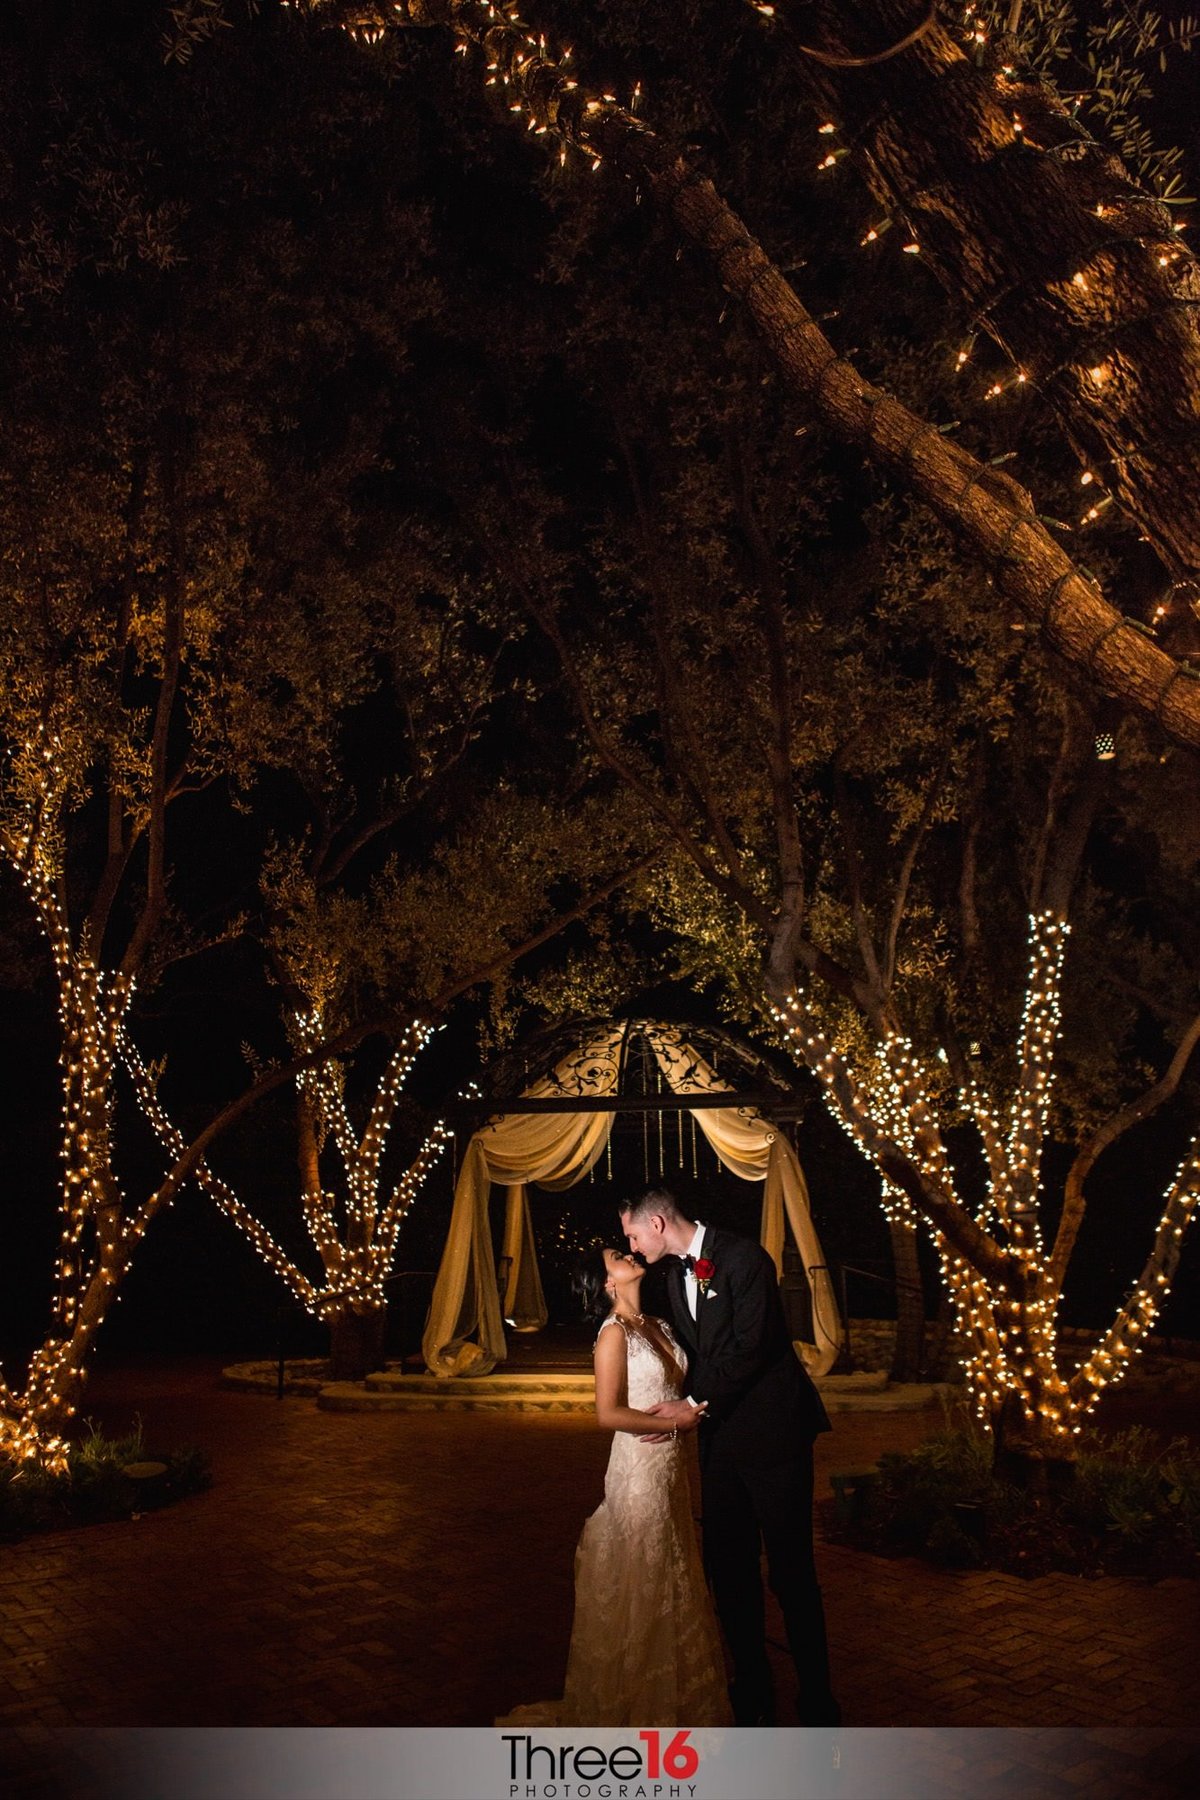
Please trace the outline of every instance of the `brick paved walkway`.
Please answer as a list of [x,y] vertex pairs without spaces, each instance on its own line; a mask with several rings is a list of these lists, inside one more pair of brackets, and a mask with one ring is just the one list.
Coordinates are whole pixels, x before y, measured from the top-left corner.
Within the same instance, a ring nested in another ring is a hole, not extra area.
[[[341,1415],[317,1412],[311,1402],[221,1391],[212,1361],[101,1373],[87,1408],[112,1431],[142,1412],[148,1449],[193,1442],[211,1450],[216,1481],[210,1492],[140,1521],[39,1537],[5,1548],[0,1559],[0,1725],[484,1724],[514,1704],[559,1692],[570,1618],[572,1553],[581,1522],[600,1496],[608,1441],[583,1418]],[[819,1549],[837,1683],[849,1725],[1187,1726],[1196,1722],[1197,1585],[1181,1579],[1154,1583],[940,1571],[911,1560],[881,1560],[826,1543]],[[872,1462],[882,1449],[916,1443],[937,1421],[936,1415],[841,1415],[819,1447],[818,1492],[827,1492],[829,1470]],[[777,1673],[784,1724],[792,1690],[781,1653]]]

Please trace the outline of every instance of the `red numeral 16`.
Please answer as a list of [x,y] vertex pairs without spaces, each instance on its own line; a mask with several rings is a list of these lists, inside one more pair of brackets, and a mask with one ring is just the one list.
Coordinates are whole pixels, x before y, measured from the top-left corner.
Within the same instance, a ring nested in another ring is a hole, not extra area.
[[661,1772],[675,1779],[687,1779],[696,1773],[699,1763],[699,1752],[688,1743],[689,1729],[677,1731],[662,1752],[660,1766],[660,1733],[656,1730],[639,1731],[639,1738],[647,1744],[647,1774],[650,1779],[657,1779]]

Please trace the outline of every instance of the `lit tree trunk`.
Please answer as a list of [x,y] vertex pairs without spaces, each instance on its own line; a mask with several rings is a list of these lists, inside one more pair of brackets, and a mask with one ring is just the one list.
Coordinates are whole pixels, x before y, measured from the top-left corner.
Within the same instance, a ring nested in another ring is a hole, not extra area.
[[307,1087],[298,1087],[295,1104],[297,1131],[297,1160],[302,1193],[313,1196],[321,1190],[320,1156],[320,1139],[316,1104]]
[[[305,1226],[325,1273],[320,1287],[303,1272],[226,1182],[210,1169],[202,1151],[214,1128],[189,1148],[157,1097],[157,1071],[148,1070],[127,1034],[121,1037],[121,1053],[145,1116],[183,1174],[194,1176],[309,1313],[324,1320],[331,1334],[331,1359],[339,1379],[359,1379],[382,1365],[387,1316],[385,1285],[393,1267],[400,1228],[408,1209],[452,1135],[439,1120],[388,1193],[382,1181],[382,1156],[408,1070],[433,1034],[433,1026],[413,1019],[401,1034],[373,1093],[365,1130],[358,1134],[345,1106],[343,1073],[335,1051],[353,1048],[371,1031],[398,1025],[393,1017],[322,1040],[322,1006],[293,1003],[287,1020],[297,1059],[256,1083],[255,1094],[293,1079],[296,1087],[300,1196]],[[658,846],[585,895],[523,941],[449,983],[426,1010],[436,1017],[463,993],[498,974],[608,899],[660,854]],[[332,1140],[340,1164],[339,1205],[322,1184],[320,1160],[325,1141]],[[221,1124],[239,1115],[245,1099],[225,1110]]]
[[[964,330],[987,333],[1046,396],[1085,464],[1116,495],[1178,578],[1200,573],[1200,266],[1174,227],[1170,209],[1138,184],[1116,155],[1097,144],[1047,81],[1023,73],[1010,39],[983,46],[972,21],[956,33],[934,18],[901,54],[851,67],[833,67],[799,50],[795,67],[828,122],[832,122],[883,209],[903,214],[909,234],[944,287],[962,303]],[[780,53],[797,40],[826,55],[870,59],[919,24],[925,0],[784,0],[774,13],[797,32],[779,34]]]
[[369,1374],[385,1366],[386,1303],[346,1302],[326,1315],[330,1338],[330,1368],[333,1381],[361,1381]]
[[938,1296],[935,1318],[925,1334],[923,1345],[924,1350],[922,1372],[924,1379],[943,1381],[952,1377],[951,1347],[955,1325],[955,1312],[944,1286]]
[[[24,1388],[10,1387],[0,1376],[0,1451],[16,1460],[33,1461],[52,1469],[62,1467],[67,1452],[64,1434],[77,1410],[89,1353],[146,1229],[191,1175],[208,1176],[204,1154],[218,1135],[273,1089],[293,1080],[322,1056],[349,1047],[350,1033],[329,1046],[312,1045],[304,1058],[274,1067],[219,1113],[189,1145],[169,1123],[154,1099],[153,1082],[123,1029],[132,989],[124,975],[95,969],[87,958],[63,955],[66,939],[52,932],[64,1030],[64,1091],[62,1228],[56,1271],[54,1329],[32,1355]],[[174,1158],[162,1182],[140,1205],[128,1206],[113,1168],[110,1111],[118,1053],[134,1079],[142,1105]],[[292,1271],[268,1234],[228,1195],[228,1203],[260,1248],[292,1281],[302,1304],[316,1297],[310,1283]],[[26,883],[44,903],[53,892],[35,873],[25,875]],[[54,922],[53,912],[40,906],[43,923]]]
[[0,1447],[18,1459],[32,1458],[59,1467],[66,1451],[62,1435],[76,1410],[87,1352],[109,1309],[127,1265],[132,1238],[113,1161],[111,1114],[118,1045],[133,988],[125,974],[98,967],[89,955],[73,946],[63,900],[61,875],[47,854],[47,837],[52,840],[59,794],[58,745],[49,740],[26,745],[22,758],[31,797],[0,833],[0,842],[24,884],[50,948],[58,990],[62,1040],[60,1056],[62,1086],[60,1232],[55,1271],[52,1332],[32,1357],[24,1391],[11,1389],[0,1380]]
[[1047,532],[1028,493],[999,470],[985,465],[840,357],[785,277],[710,182],[610,95],[590,93],[574,79],[566,52],[558,53],[513,8],[503,12],[486,0],[333,0],[312,9],[369,38],[399,25],[449,26],[464,50],[482,49],[492,85],[502,82],[509,111],[523,124],[561,146],[562,157],[583,153],[597,167],[607,161],[650,194],[708,259],[724,288],[744,303],[790,392],[834,434],[904,482],[994,572],[998,590],[1063,656],[1179,742],[1200,748],[1200,683],[1107,600]]
[[[1036,1207],[1039,1164],[1046,1132],[1066,928],[1053,914],[1031,920],[1029,979],[1019,1044],[1017,1087],[1001,1108],[972,1083],[958,1096],[980,1132],[989,1168],[988,1206],[978,1218],[961,1202],[930,1101],[931,1079],[903,1037],[891,1032],[877,1046],[877,1067],[860,1080],[821,1030],[794,982],[780,989],[781,957],[774,958],[769,982],[775,1018],[788,1041],[821,1081],[831,1106],[891,1186],[900,1189],[931,1231],[966,1352],[966,1374],[975,1409],[993,1434],[995,1466],[1006,1478],[1042,1492],[1070,1478],[1081,1423],[1108,1384],[1121,1378],[1163,1304],[1200,1196],[1200,1142],[1193,1143],[1167,1193],[1151,1250],[1132,1293],[1086,1361],[1067,1379],[1057,1368],[1055,1312],[1060,1295],[1059,1259],[1043,1244]],[[1177,1080],[1200,1031],[1198,1023],[1164,1079],[1151,1092],[1160,1099]],[[1145,1102],[1125,1113],[1145,1117]]]
[[[384,1365],[384,1344],[386,1332],[386,1300],[380,1284],[378,1300],[346,1293],[339,1283],[342,1275],[360,1259],[367,1248],[361,1228],[353,1224],[347,1229],[345,1248],[336,1237],[320,1235],[317,1240],[326,1271],[327,1289],[317,1306],[329,1333],[331,1375],[335,1381],[358,1381]],[[296,1096],[297,1154],[305,1214],[311,1221],[324,1217],[320,1161],[323,1132],[313,1081],[300,1086]]]
[[1046,1415],[1024,1405],[1016,1394],[1010,1392],[992,1412],[990,1420],[993,1439],[993,1470],[997,1477],[1033,1493],[1044,1494],[1066,1487],[1075,1479],[1076,1462],[1073,1450],[1065,1450]]
[[[303,1066],[292,1065],[297,1086],[298,1158],[304,1221],[324,1271],[323,1287],[309,1279],[234,1192],[199,1156],[191,1158],[190,1171],[310,1314],[322,1320],[330,1332],[330,1354],[335,1380],[360,1379],[383,1364],[387,1316],[385,1283],[392,1266],[402,1220],[450,1135],[439,1120],[389,1194],[381,1188],[380,1159],[406,1073],[433,1030],[414,1023],[400,1040],[376,1089],[366,1130],[359,1140],[344,1107],[340,1074],[321,1065],[319,1014],[294,1013],[292,1034],[304,1057]],[[141,1108],[166,1150],[177,1159],[187,1155],[183,1138],[159,1102],[154,1074],[147,1070],[131,1040],[124,1036],[121,1047]],[[334,1195],[321,1186],[320,1151],[326,1135],[334,1138],[343,1166],[342,1207],[335,1211]]]
[[[997,1288],[990,1310],[1000,1348],[988,1402],[988,1418],[993,1437],[993,1465],[998,1476],[1038,1493],[1071,1479],[1076,1461],[1067,1384],[1057,1370],[1054,1333],[1051,1311],[1044,1309],[1046,1290],[1044,1268],[1037,1250],[1030,1246],[1028,1254],[1016,1253],[1009,1278]],[[1010,1219],[1010,1231],[1016,1248],[1028,1234]]]

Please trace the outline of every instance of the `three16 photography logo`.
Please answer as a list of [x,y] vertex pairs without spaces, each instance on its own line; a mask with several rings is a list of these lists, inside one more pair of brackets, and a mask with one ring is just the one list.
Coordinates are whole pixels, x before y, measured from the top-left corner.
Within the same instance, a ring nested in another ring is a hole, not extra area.
[[686,1728],[666,1733],[655,1728],[637,1731],[636,1740],[605,1749],[593,1744],[574,1745],[539,1742],[532,1734],[504,1733],[501,1739],[508,1762],[508,1800],[696,1800],[701,1757]]

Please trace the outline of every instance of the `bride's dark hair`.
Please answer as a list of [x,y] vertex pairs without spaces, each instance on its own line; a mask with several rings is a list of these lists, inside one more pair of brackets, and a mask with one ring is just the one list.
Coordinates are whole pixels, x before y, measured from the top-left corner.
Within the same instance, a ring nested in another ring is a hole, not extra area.
[[581,1254],[573,1266],[571,1282],[572,1291],[579,1300],[585,1317],[604,1317],[611,1308],[612,1298],[606,1290],[607,1272],[603,1257],[604,1249],[612,1247],[606,1240],[597,1239],[591,1249]]

